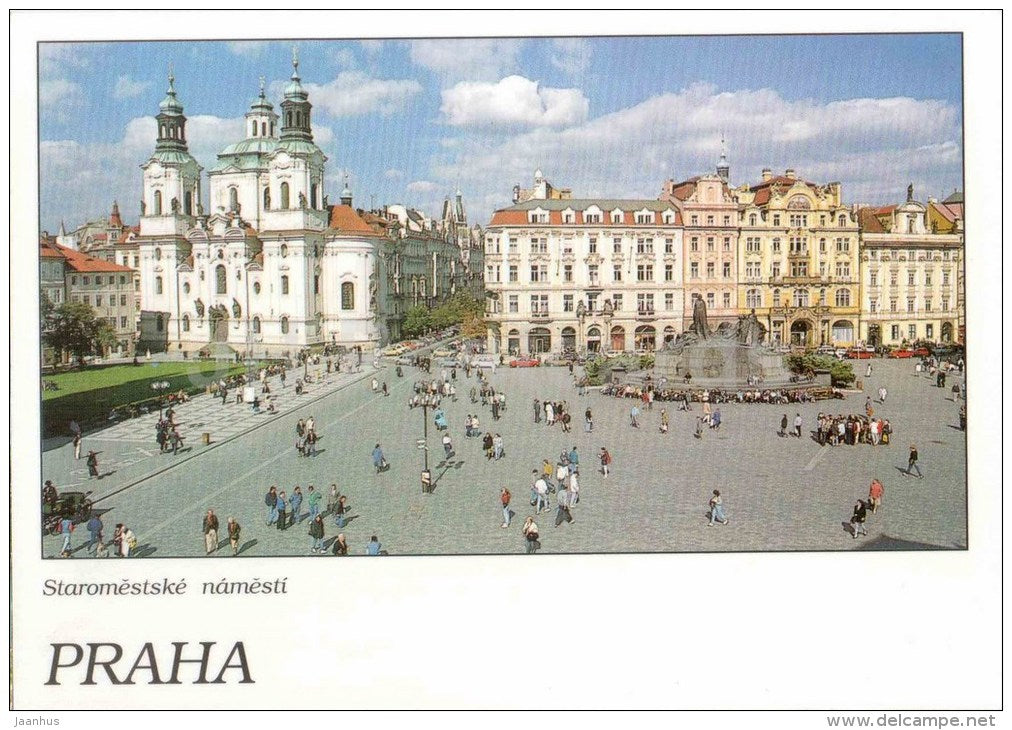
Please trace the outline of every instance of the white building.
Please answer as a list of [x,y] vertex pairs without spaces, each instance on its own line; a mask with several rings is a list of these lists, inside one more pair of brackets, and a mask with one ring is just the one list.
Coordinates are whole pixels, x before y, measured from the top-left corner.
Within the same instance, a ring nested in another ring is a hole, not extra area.
[[201,168],[187,150],[184,109],[176,97],[172,76],[157,118],[158,134],[154,155],[142,166],[144,191],[139,236],[142,308],[141,349],[196,350],[209,346],[276,355],[313,345],[332,344],[375,346],[386,336],[376,314],[380,287],[378,248],[381,237],[351,207],[351,192],[345,189],[340,205],[328,206],[323,189],[326,156],[313,141],[310,101],[298,75],[298,60],[293,60],[293,73],[277,114],[262,89],[246,115],[245,138],[219,152],[217,163],[208,171],[209,213],[205,214],[201,194]]
[[[668,201],[629,199],[572,199],[567,197],[531,198],[495,212],[485,233],[485,285],[489,293],[489,349],[494,352],[531,353],[573,351],[651,351],[683,332],[683,303],[682,220],[675,206]],[[538,171],[533,194],[549,195],[550,187]]]

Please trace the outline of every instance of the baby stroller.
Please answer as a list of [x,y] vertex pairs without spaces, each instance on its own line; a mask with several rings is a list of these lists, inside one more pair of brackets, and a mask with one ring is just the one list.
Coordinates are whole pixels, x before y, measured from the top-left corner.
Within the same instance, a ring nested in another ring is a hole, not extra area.
[[434,422],[436,426],[437,430],[442,431],[447,429],[448,425],[447,420],[445,414],[441,409],[437,409],[434,414]]

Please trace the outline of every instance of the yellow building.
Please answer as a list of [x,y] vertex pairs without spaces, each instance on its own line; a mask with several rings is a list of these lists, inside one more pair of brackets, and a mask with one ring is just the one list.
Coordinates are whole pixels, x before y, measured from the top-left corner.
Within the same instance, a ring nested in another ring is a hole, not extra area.
[[766,329],[768,342],[808,347],[824,345],[849,346],[857,341],[860,309],[859,285],[858,226],[853,212],[843,204],[840,183],[820,185],[800,179],[791,168],[781,176],[774,176],[769,169],[764,169],[760,183],[740,187],[735,190],[739,205],[738,264],[738,305],[743,314],[753,310]]

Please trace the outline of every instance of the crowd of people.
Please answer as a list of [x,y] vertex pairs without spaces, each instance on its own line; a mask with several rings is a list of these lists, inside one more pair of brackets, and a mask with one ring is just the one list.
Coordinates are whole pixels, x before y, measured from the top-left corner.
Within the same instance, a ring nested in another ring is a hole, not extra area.
[[819,387],[802,388],[736,389],[676,389],[630,384],[606,384],[600,389],[603,395],[626,398],[636,398],[649,405],[656,401],[691,403],[708,401],[712,403],[754,403],[771,404],[804,403],[829,398],[844,399],[844,394],[839,388]]

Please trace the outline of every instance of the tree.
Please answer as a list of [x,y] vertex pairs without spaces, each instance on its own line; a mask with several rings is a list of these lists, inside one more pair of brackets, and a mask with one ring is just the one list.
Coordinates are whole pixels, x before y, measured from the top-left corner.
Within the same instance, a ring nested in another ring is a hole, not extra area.
[[106,321],[96,318],[94,311],[90,306],[81,303],[67,302],[55,308],[49,306],[48,315],[43,323],[43,337],[45,344],[58,352],[67,351],[80,361],[86,356],[101,351],[102,346],[113,344],[116,340],[114,331]]
[[402,332],[408,337],[415,337],[422,334],[431,327],[430,311],[424,306],[418,305],[413,307],[406,312],[404,321],[402,327]]
[[789,368],[792,372],[803,375],[819,370],[824,370],[830,373],[832,385],[847,386],[856,379],[851,363],[839,360],[833,357],[806,353],[788,355],[786,361]]
[[484,317],[469,312],[465,314],[461,326],[460,334],[463,339],[485,339],[487,332],[487,324]]

